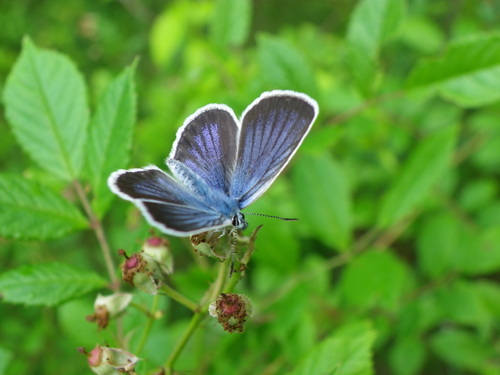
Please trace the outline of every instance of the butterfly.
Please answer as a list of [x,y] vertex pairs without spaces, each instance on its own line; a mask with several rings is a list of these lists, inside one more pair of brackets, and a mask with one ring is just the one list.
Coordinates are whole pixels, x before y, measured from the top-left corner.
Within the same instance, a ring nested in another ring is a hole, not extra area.
[[264,93],[247,107],[239,121],[232,109],[223,104],[210,104],[203,107],[187,118],[182,126],[178,129],[172,149],[166,161],[171,175],[155,166],[125,170],[117,170],[109,176],[108,185],[112,192],[136,205],[150,224],[167,234],[177,236],[188,236],[232,226],[237,229],[245,229],[248,225],[241,210],[251,204],[265,192],[289,162],[309,131],[319,111],[316,101],[304,94],[292,91],[277,90]]

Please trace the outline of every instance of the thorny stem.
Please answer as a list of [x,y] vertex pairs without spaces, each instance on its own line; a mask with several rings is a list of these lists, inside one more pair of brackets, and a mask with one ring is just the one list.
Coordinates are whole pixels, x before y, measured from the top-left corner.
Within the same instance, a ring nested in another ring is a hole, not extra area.
[[110,248],[106,238],[101,224],[99,220],[94,213],[79,181],[74,181],[74,186],[77,194],[81,202],[85,212],[90,222],[92,228],[100,245],[101,250],[104,258],[106,267],[111,281],[111,289],[116,293],[119,289],[119,280],[115,272],[115,265],[113,260],[111,254]]

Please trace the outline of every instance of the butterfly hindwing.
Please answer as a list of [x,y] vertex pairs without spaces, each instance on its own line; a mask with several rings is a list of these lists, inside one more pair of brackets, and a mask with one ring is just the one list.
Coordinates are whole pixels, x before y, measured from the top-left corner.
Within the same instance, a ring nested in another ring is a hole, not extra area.
[[229,225],[230,221],[219,212],[207,205],[202,198],[157,167],[148,167],[143,169],[120,170],[113,172],[108,181],[111,190],[124,199],[131,201],[138,207],[149,222],[166,233],[174,235],[189,235],[202,232],[210,228],[219,228]]

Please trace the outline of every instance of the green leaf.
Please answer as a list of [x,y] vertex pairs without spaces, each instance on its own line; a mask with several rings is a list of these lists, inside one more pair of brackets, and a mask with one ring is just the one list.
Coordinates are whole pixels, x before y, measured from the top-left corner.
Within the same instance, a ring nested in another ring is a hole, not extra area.
[[483,374],[488,368],[492,371],[494,367],[498,371],[498,365],[494,365],[496,355],[493,347],[489,344],[481,343],[478,337],[472,333],[464,330],[456,329],[449,329],[447,330],[442,330],[434,334],[431,340],[431,347],[436,354],[446,362],[460,369],[472,371],[478,371]]
[[100,100],[90,124],[86,155],[87,167],[93,191],[93,207],[98,216],[102,216],[108,206],[112,196],[107,185],[107,177],[115,170],[127,166],[130,155],[133,128],[136,110],[136,98],[133,77],[135,65],[125,69],[119,76],[112,81]]
[[370,251],[359,256],[350,262],[343,273],[339,288],[341,300],[348,306],[361,307],[359,308],[368,309],[376,306],[384,309],[394,311],[400,306],[400,302],[403,295],[411,289],[413,281],[410,277],[411,274],[405,264],[394,255],[387,251],[383,252],[377,251]]
[[393,344],[390,354],[390,363],[395,375],[414,375],[419,374],[424,363],[425,357],[425,348],[422,340],[418,337],[405,337],[400,339]]
[[375,333],[367,324],[359,323],[353,323],[338,330],[334,334],[327,338],[317,345],[303,358],[301,362],[289,375],[316,374],[355,375],[369,375],[373,374],[371,355],[371,350],[375,337]]
[[13,352],[3,347],[0,347],[0,374],[4,375],[5,374],[7,373],[6,370],[13,356]]
[[488,334],[494,321],[481,293],[481,289],[473,282],[466,280],[458,280],[448,285],[435,289],[436,304],[439,308],[441,316],[445,318],[448,322],[459,324],[476,328],[478,332],[482,332],[485,336]]
[[362,0],[356,5],[349,22],[347,34],[348,48],[347,58],[348,66],[361,92],[367,95],[370,93],[377,73],[378,57],[381,46],[386,40],[396,32],[404,17],[406,5],[405,1],[401,0]]
[[417,244],[420,268],[431,278],[438,278],[456,269],[457,257],[457,249],[461,242],[460,235],[463,230],[455,218],[445,212],[440,214],[433,214],[425,220],[422,228],[419,233]]
[[271,86],[278,88],[290,89],[307,93],[313,96],[316,94],[316,81],[312,69],[302,54],[298,50],[281,39],[273,36],[265,35],[258,36],[258,52],[262,75],[266,82]]
[[22,52],[8,78],[4,93],[4,99],[6,110],[6,116],[19,143],[35,162],[58,178],[68,181],[78,178],[83,162],[83,154],[88,115],[84,81],[74,64],[66,57],[56,52],[39,49],[27,38],[25,38]]
[[67,233],[87,226],[86,220],[77,208],[59,195],[42,185],[15,175],[0,175],[0,236],[18,239],[36,239],[41,240],[60,237]]
[[372,93],[375,86],[375,82],[377,73],[378,65],[376,60],[366,55],[365,51],[355,46],[348,46],[346,59],[348,68],[355,81],[357,87],[364,96],[368,96]]
[[492,273],[500,269],[500,227],[492,227],[482,231],[478,236],[474,233],[470,233],[463,231],[461,236],[460,245],[456,254],[457,268],[467,275],[478,275]]
[[438,59],[421,61],[413,70],[410,75],[407,84],[407,88],[416,88],[429,86],[437,88],[442,95],[462,106],[480,106],[500,100],[500,93],[498,89],[500,82],[500,34],[465,39],[452,43],[444,55]]
[[310,231],[315,234],[328,246],[337,248],[344,251],[349,247],[351,240],[352,221],[351,216],[351,198],[347,178],[341,167],[330,157],[326,153],[319,156],[305,155],[300,158],[294,166],[292,175],[296,197],[296,201],[299,208],[299,219],[308,225]]
[[70,299],[76,298],[92,291],[106,286],[107,281],[94,273],[73,268],[65,264],[55,262],[35,265],[26,265],[7,272],[0,275],[0,292],[5,302],[14,303],[21,303],[27,305],[38,305],[53,306]]
[[438,180],[449,166],[450,161],[453,151],[456,135],[456,130],[453,126],[436,132],[420,143],[418,145],[404,165],[387,192],[382,199],[381,206],[377,222],[378,226],[383,227],[388,227],[394,224],[410,213],[422,202],[429,193],[432,187]]
[[215,6],[214,15],[211,24],[211,37],[215,44],[220,47],[230,47],[243,45],[247,39],[250,28],[252,8],[252,3],[248,0],[217,0]]
[[396,32],[403,19],[405,12],[406,2],[402,0],[363,0],[358,2],[352,14],[348,27],[347,36],[347,40],[351,46],[355,46],[359,50],[364,51],[365,55],[373,60],[376,57],[382,44],[391,36]]
[[168,8],[156,18],[152,26],[149,39],[151,58],[156,65],[162,67],[167,65],[174,57],[178,52],[185,40],[187,34],[192,24],[189,19],[190,15],[191,3],[184,1],[179,1],[170,4]]

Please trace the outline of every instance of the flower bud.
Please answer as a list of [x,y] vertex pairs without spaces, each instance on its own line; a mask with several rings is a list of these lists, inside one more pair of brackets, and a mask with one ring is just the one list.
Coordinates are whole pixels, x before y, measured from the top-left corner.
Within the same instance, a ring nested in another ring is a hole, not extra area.
[[144,244],[142,249],[143,253],[149,256],[157,262],[161,270],[165,274],[172,274],[174,266],[172,254],[169,247],[169,243],[166,239],[159,237],[154,236],[147,239]]
[[218,321],[226,331],[232,332],[243,332],[247,317],[251,317],[253,313],[253,307],[248,297],[242,294],[228,293],[221,293],[217,300],[211,303],[209,307],[209,312],[211,316],[216,317]]
[[134,370],[136,363],[141,359],[134,355],[121,349],[111,348],[104,346],[97,345],[89,354],[84,348],[79,348],[79,351],[83,354],[87,355],[87,360],[91,369],[95,374],[102,375],[107,375],[134,374]]
[[94,314],[87,316],[86,320],[93,322],[97,322],[98,327],[102,329],[106,328],[108,324],[110,319],[116,316],[125,310],[125,309],[130,303],[132,299],[132,294],[128,293],[116,293],[108,296],[104,296],[99,293],[94,304]]
[[124,251],[120,253],[126,257],[125,262],[121,265],[122,271],[122,279],[126,282],[149,294],[157,294],[157,291],[164,279],[162,272],[157,262],[148,255],[138,253],[132,254],[129,258]]

